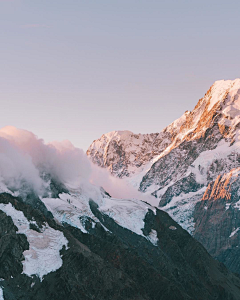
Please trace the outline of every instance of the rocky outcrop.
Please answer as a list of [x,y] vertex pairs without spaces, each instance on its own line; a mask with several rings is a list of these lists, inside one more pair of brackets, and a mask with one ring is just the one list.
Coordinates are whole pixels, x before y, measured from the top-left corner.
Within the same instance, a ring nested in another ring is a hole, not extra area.
[[194,237],[203,244],[212,256],[225,263],[225,264],[231,271],[240,273],[240,235],[238,231],[240,230],[240,212],[238,203],[240,190],[239,169],[234,169],[227,174],[222,175],[224,176],[219,175],[215,181],[210,183],[201,201],[197,203],[194,211],[195,225]]
[[221,199],[230,200],[231,198],[231,186],[230,182],[231,178],[231,172],[228,177],[227,175],[227,179],[226,176],[218,175],[218,176],[215,181],[210,183],[207,188],[203,196],[202,200],[214,200]]

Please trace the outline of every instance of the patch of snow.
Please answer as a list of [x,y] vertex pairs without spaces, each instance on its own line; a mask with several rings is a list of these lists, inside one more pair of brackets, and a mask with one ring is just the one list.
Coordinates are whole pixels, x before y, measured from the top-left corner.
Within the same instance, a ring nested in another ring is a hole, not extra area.
[[132,199],[121,199],[107,198],[103,198],[102,200],[97,202],[99,206],[99,210],[106,214],[110,217],[114,219],[119,225],[128,229],[136,233],[136,234],[144,236],[142,230],[144,227],[144,219],[149,208],[156,214],[156,209],[145,203],[138,200]]
[[[176,182],[172,181],[164,187],[158,190],[157,190],[156,194],[157,198],[161,198],[167,190],[168,188],[172,186],[172,185]],[[154,192],[157,188],[158,186],[154,184],[151,186],[151,190],[150,188],[149,191]],[[153,185],[153,190],[152,188]]]
[[235,203],[234,208],[238,208],[240,211],[240,199],[239,201]]
[[239,227],[233,231],[230,235],[229,238],[230,238],[236,234],[240,229],[240,227]]
[[63,233],[52,228],[47,224],[42,228],[40,233],[34,230],[30,229],[30,223],[21,211],[16,210],[11,204],[4,204],[0,203],[0,209],[12,218],[13,222],[18,229],[18,233],[26,236],[29,243],[29,250],[24,251],[23,254],[25,258],[23,262],[23,273],[29,276],[36,274],[42,281],[43,276],[58,269],[62,266],[62,260],[59,252],[63,247],[63,246],[67,247],[68,242]]
[[231,204],[232,203],[226,203],[226,208],[224,209],[228,210]]
[[83,223],[80,218],[84,216],[92,219],[96,222],[100,222],[93,214],[89,206],[89,198],[83,194],[72,194],[74,193],[69,194],[63,193],[59,195],[59,198],[43,198],[41,199],[44,203],[49,211],[51,211],[55,218],[61,223],[66,223],[81,230],[83,233],[87,233]]
[[3,291],[1,287],[0,288],[0,300],[4,300],[3,293]]
[[158,242],[157,231],[152,229],[148,236],[147,235],[147,239],[154,245],[157,246],[158,244]]

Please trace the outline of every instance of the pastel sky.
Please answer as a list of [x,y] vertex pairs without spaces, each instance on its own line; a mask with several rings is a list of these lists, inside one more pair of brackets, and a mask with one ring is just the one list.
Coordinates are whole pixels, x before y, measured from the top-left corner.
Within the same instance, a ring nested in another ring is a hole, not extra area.
[[187,110],[191,110],[214,82],[220,79],[234,79],[240,77],[240,25],[239,21],[240,1],[203,0],[199,1],[167,0],[84,0],[0,0],[0,99],[1,103],[0,118],[0,127],[11,125],[32,131],[47,141],[68,139],[76,146],[86,150],[93,140],[98,138],[104,133],[115,130],[130,130],[136,133],[158,132],[181,115]]

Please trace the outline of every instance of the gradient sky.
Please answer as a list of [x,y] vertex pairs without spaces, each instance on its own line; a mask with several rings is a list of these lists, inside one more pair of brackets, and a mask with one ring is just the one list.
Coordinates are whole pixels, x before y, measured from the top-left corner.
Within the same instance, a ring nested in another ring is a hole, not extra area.
[[0,99],[1,103],[0,118],[0,127],[11,125],[32,131],[47,141],[69,139],[73,144],[86,150],[93,140],[98,138],[104,133],[115,130],[130,130],[136,133],[158,132],[181,115],[187,110],[191,110],[214,82],[220,79],[234,79],[240,77],[240,24],[239,19],[240,1],[202,1],[102,0],[47,0],[0,0]]

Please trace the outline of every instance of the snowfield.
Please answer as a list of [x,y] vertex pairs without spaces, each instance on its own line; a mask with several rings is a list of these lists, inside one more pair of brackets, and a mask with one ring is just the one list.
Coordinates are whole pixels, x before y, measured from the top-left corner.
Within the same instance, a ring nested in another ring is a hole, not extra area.
[[[23,262],[23,273],[29,276],[36,275],[42,280],[44,275],[57,270],[62,266],[62,260],[59,252],[64,246],[67,248],[68,241],[64,236],[62,232],[53,229],[47,224],[42,228],[40,233],[34,230],[30,229],[31,220],[30,223],[22,212],[17,210],[10,204],[4,204],[0,203],[0,209],[12,218],[13,222],[18,229],[18,233],[26,235],[27,239],[29,243],[29,250],[24,251],[23,254],[25,258]],[[34,221],[32,223],[36,224]]]
[[[98,206],[99,211],[109,216],[119,225],[146,238],[156,246],[157,240],[156,233],[153,231],[149,236],[145,236],[142,230],[144,227],[144,220],[148,210],[152,210],[155,215],[157,209],[148,204],[139,200],[133,199],[120,199],[112,198],[102,195],[93,199]],[[82,190],[78,192],[76,190],[70,194],[64,193],[60,194],[58,198],[43,198],[41,199],[57,220],[62,223],[67,223],[70,225],[80,229],[83,233],[87,233],[85,226],[84,218],[88,217],[93,220],[92,225],[93,227],[97,222],[102,223],[93,214],[90,208],[89,203],[90,198],[88,194]],[[107,230],[109,228],[103,227]]]

